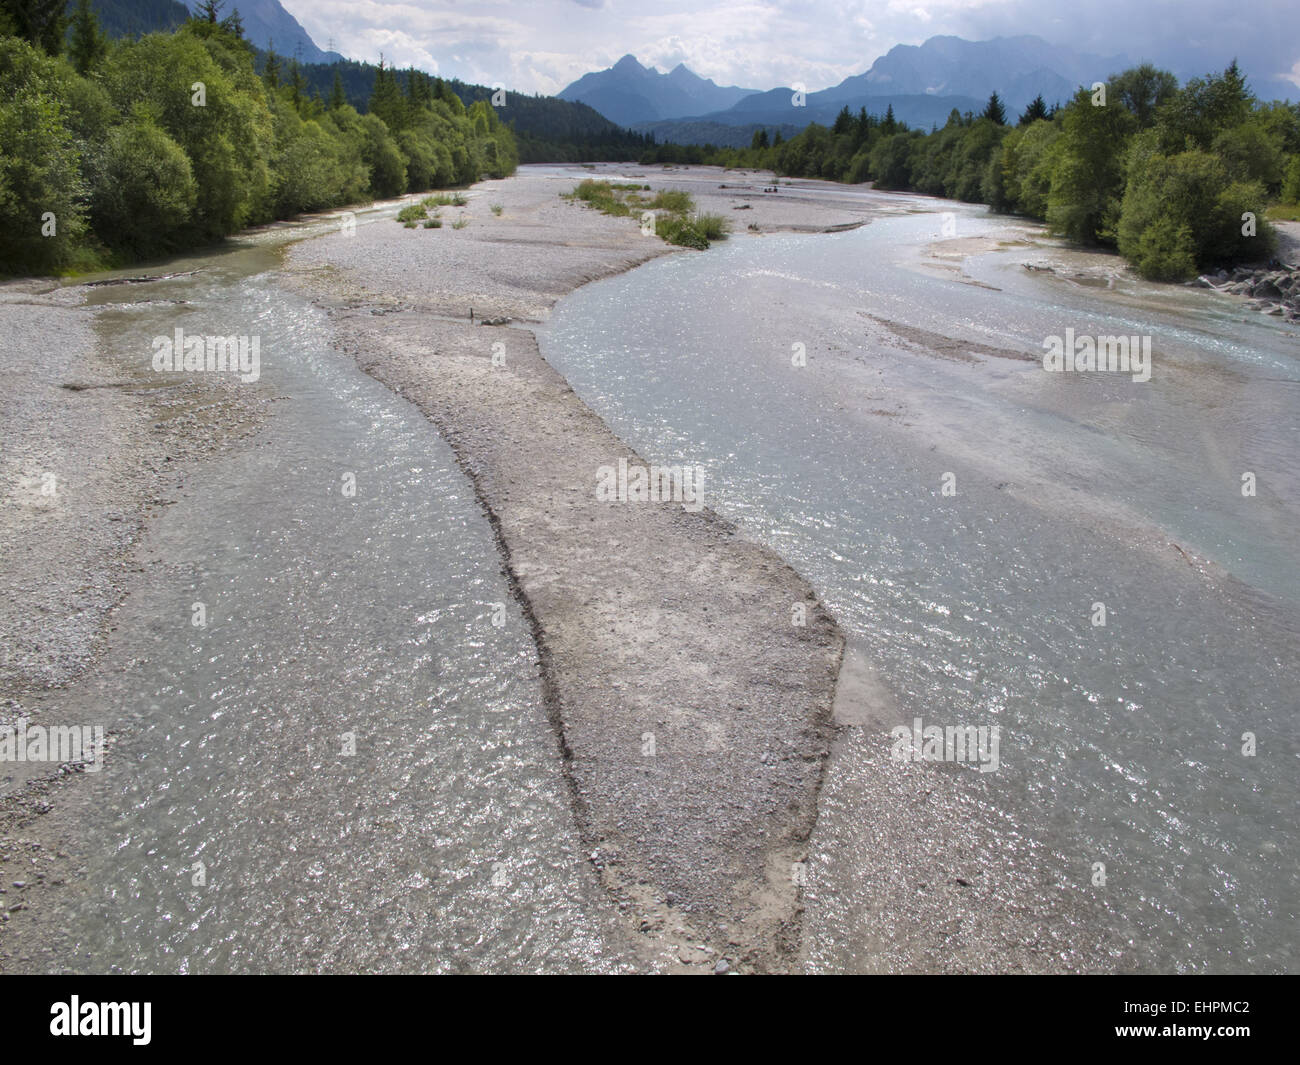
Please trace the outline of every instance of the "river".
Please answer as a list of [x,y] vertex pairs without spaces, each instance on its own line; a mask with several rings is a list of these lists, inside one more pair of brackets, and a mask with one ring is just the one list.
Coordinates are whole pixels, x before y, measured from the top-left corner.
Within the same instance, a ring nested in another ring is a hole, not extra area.
[[[336,220],[249,234],[225,249],[168,263],[168,272],[196,272],[150,285],[95,288],[100,344],[148,371],[154,337],[185,333],[260,338],[260,388],[272,401],[274,415],[253,441],[201,467],[148,531],[141,548],[146,572],[119,611],[106,663],[68,702],[85,701],[84,720],[113,720],[119,734],[99,775],[86,778],[79,799],[81,877],[61,890],[44,926],[57,930],[46,947],[59,968],[94,972],[597,971],[618,968],[614,917],[579,846],[557,744],[544,708],[533,637],[506,582],[493,532],[451,450],[419,412],[332,349],[327,314],[276,281],[284,240],[338,232]],[[389,207],[360,214],[358,225],[391,219]]]
[[[703,254],[673,256],[583,288],[561,302],[540,338],[544,355],[619,435],[651,463],[699,463],[707,472],[706,503],[782,554],[820,591],[870,673],[871,708],[842,736],[828,775],[808,862],[807,966],[814,971],[886,970],[938,963],[978,969],[1047,959],[1047,967],[1182,971],[1278,971],[1296,968],[1300,650],[1300,488],[1293,456],[1300,419],[1300,360],[1294,332],[1222,295],[1130,280],[1109,257],[1066,250],[976,208],[918,198],[915,208],[846,233],[734,239]],[[880,830],[906,796],[888,729],[920,719],[938,725],[999,726],[1002,744],[996,773],[947,762],[921,767],[951,805],[918,820],[920,840]],[[1123,373],[1046,373],[1041,363],[1045,337],[1074,334],[1150,336],[1153,374],[1145,383]],[[970,929],[985,913],[1020,908],[1022,928],[1065,918],[1038,942],[988,943]],[[924,906],[929,868],[945,869],[955,884]],[[1100,922],[1111,949],[1100,957],[1075,952]],[[947,235],[969,243],[945,255],[925,251]],[[979,906],[953,901],[978,877]]]

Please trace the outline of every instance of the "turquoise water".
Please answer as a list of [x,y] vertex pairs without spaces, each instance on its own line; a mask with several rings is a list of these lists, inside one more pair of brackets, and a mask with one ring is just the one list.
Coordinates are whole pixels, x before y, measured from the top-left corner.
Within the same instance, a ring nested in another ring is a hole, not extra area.
[[[1198,290],[1071,278],[1107,261],[1051,247],[974,247],[960,274],[924,254],[940,233],[940,211],[955,212],[961,239],[992,233],[997,224],[980,209],[917,199],[918,210],[842,234],[738,237],[703,254],[679,254],[581,289],[560,303],[542,337],[543,352],[588,404],[650,462],[699,463],[707,469],[707,503],[780,552],[814,584],[879,675],[896,721],[1001,726],[1001,768],[989,774],[931,766],[968,809],[991,879],[1038,881],[1076,899],[1123,949],[1121,958],[1061,963],[1182,971],[1284,970],[1296,968],[1300,651],[1300,484],[1293,459],[1300,420],[1300,359],[1295,335],[1237,302]],[[908,968],[915,958],[881,959],[881,945],[896,935],[868,813],[890,774],[887,727],[870,726],[847,733],[830,772],[810,859],[808,954],[812,969]],[[1119,374],[1049,374],[1040,366],[1045,337],[1086,333],[1151,335],[1154,373],[1145,384]],[[987,897],[1034,907],[1049,890],[1022,884]],[[1054,261],[1057,273],[1025,271],[1025,259]],[[1257,494],[1242,496],[1242,473],[1255,474]],[[1245,732],[1256,735],[1257,754],[1242,755]],[[1106,625],[1093,625],[1094,603],[1105,603]],[[1095,862],[1107,866],[1105,886],[1094,883]],[[807,365],[791,365],[799,344]]]

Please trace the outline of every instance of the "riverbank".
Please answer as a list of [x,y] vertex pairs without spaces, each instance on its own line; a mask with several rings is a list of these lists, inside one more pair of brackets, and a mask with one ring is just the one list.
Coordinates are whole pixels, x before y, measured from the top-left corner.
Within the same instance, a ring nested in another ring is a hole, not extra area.
[[[430,417],[457,453],[496,529],[511,580],[541,648],[548,707],[561,741],[582,834],[598,872],[648,963],[695,971],[765,971],[790,968],[798,954],[801,870],[832,730],[830,713],[843,640],[807,584],[775,554],[749,541],[709,510],[707,469],[701,509],[671,503],[601,502],[595,493],[600,468],[645,464],[588,409],[539,354],[533,329],[569,290],[675,250],[641,233],[634,220],[606,217],[559,198],[574,185],[573,176],[525,170],[516,178],[474,186],[462,213],[467,226],[427,231],[384,222],[291,248],[286,269],[331,315],[340,349]],[[873,215],[859,205],[819,205],[791,192],[763,194],[758,176],[691,171],[656,174],[635,167],[600,167],[652,185],[690,190],[700,210],[752,217],[761,232],[859,225]]]

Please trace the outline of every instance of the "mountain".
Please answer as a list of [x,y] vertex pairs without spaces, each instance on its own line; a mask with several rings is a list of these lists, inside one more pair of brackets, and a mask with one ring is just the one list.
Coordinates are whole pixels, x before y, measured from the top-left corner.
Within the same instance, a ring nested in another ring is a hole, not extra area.
[[[237,10],[243,23],[245,38],[258,48],[266,50],[272,46],[277,55],[287,58],[297,58],[304,63],[326,63],[344,58],[336,52],[326,52],[320,49],[301,25],[277,0],[227,0],[220,11],[223,18]],[[200,6],[200,0],[190,0],[189,7],[193,11]]]
[[875,61],[866,73],[845,79],[841,84],[825,92],[827,99],[895,95],[967,96],[985,100],[996,90],[1011,110],[1020,111],[1039,94],[1049,103],[1066,101],[1080,84],[1089,85],[1131,65],[1124,56],[1104,57],[1082,54],[1031,35],[974,42],[951,36],[936,36],[919,46],[899,45]]
[[561,99],[586,103],[611,121],[623,125],[699,115],[728,109],[757,90],[718,86],[711,80],[700,77],[681,64],[666,74],[641,65],[630,53],[609,69],[586,74],[557,94]]
[[944,124],[952,110],[980,112],[993,92],[998,92],[1012,120],[1040,93],[1048,104],[1067,101],[1079,85],[1090,85],[1131,65],[1123,55],[1109,58],[1081,54],[1031,36],[973,42],[954,37],[933,37],[920,46],[897,45],[862,74],[850,76],[834,87],[806,94],[802,107],[792,105],[793,89],[784,87],[746,95],[726,110],[693,116],[690,121],[636,121],[632,127],[662,140],[696,143],[725,126],[803,127],[812,122],[829,125],[843,106],[881,116],[892,106],[896,118],[917,129]]

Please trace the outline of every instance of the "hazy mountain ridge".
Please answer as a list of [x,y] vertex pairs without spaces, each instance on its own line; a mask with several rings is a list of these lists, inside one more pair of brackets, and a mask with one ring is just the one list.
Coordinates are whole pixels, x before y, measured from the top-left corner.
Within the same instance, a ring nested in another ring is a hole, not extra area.
[[645,67],[631,54],[624,56],[611,68],[586,74],[559,92],[557,96],[561,99],[586,103],[612,121],[622,125],[688,117],[728,109],[758,90],[716,85],[712,80],[700,77],[681,64],[668,73]]
[[1124,55],[1104,57],[1079,53],[1032,36],[1004,37],[974,42],[951,36],[938,36],[918,46],[898,45],[877,60],[866,73],[851,77],[827,92],[847,96],[916,94],[946,96],[967,96],[985,99],[996,90],[1011,109],[1022,110],[1040,93],[1048,103],[1066,100],[1079,85],[1099,81],[1130,64]]
[[[620,70],[628,77],[646,69],[628,55],[612,70],[584,76],[561,93],[561,97],[583,85],[604,87],[605,100],[588,97],[586,101],[607,117],[662,139],[700,144],[699,138],[733,126],[799,127],[815,122],[828,124],[843,107],[881,115],[891,106],[898,119],[921,129],[945,123],[951,111],[981,111],[992,92],[998,92],[1013,119],[1040,93],[1048,104],[1067,101],[1079,85],[1089,85],[1130,65],[1125,56],[1103,57],[1083,54],[1032,36],[1000,38],[977,42],[941,35],[918,46],[898,45],[876,60],[866,72],[846,78],[836,86],[804,94],[800,107],[793,104],[794,88],[780,87],[761,92],[747,91],[729,107],[688,115],[635,118],[627,100],[615,94],[629,84],[625,78],[588,81]],[[732,143],[737,137],[725,135],[712,143]],[[602,109],[602,102],[617,109],[618,116]]]

